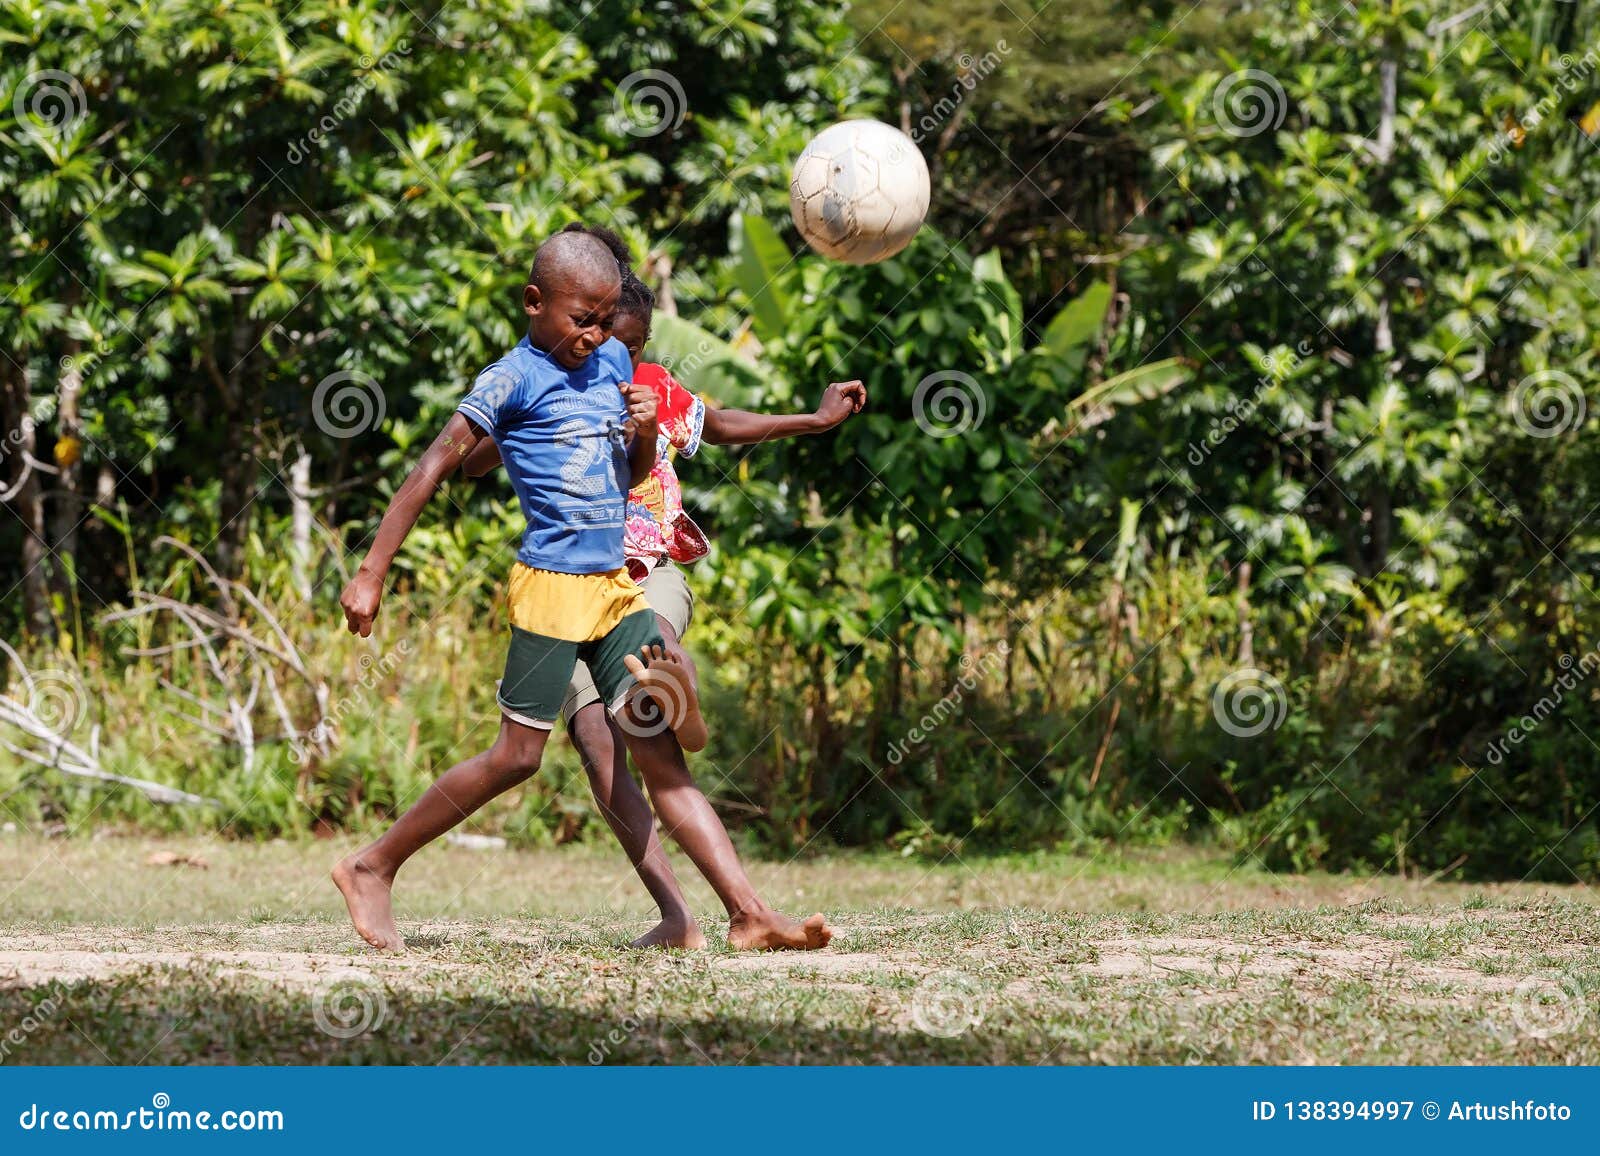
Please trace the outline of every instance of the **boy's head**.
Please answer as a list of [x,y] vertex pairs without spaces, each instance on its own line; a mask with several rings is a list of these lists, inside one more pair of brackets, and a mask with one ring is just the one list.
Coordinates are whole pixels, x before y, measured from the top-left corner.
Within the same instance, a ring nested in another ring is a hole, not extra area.
[[529,340],[566,369],[578,369],[611,334],[614,316],[623,281],[622,272],[610,246],[580,225],[571,225],[542,244],[536,254],[524,292],[524,308],[529,320]]
[[633,256],[624,240],[612,230],[602,227],[587,229],[588,234],[606,245],[614,256],[621,273],[622,282],[611,334],[627,347],[634,369],[641,363],[649,336],[654,303],[653,292],[632,272]]

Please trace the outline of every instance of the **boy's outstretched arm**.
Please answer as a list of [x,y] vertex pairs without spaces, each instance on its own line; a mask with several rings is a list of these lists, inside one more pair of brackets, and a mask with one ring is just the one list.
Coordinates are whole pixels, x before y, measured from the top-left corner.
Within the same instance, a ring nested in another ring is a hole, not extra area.
[[807,414],[769,415],[740,410],[706,408],[701,440],[712,445],[746,445],[823,432],[835,428],[851,415],[860,412],[867,404],[867,391],[859,379],[828,386],[815,412]]
[[458,412],[451,417],[441,433],[427,450],[391,500],[373,542],[356,574],[343,591],[340,601],[350,632],[368,637],[382,598],[385,580],[393,559],[422,511],[442,483],[486,437]]

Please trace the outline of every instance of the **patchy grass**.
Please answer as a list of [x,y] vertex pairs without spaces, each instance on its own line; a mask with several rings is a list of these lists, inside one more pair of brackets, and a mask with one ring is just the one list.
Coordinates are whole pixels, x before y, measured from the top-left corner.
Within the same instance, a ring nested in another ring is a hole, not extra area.
[[[406,956],[380,957],[355,940],[325,873],[342,845],[1,838],[0,1029],[22,1031],[0,1063],[699,1063],[1600,1063],[1600,1037],[1589,1018],[1600,993],[1600,919],[1582,889],[1278,876],[1191,854],[929,863],[848,855],[752,869],[771,901],[792,911],[827,910],[841,932],[828,952],[799,956],[632,952],[624,944],[650,924],[640,890],[618,858],[595,848],[540,852],[427,850],[402,875],[397,907],[411,947]],[[200,856],[209,866],[146,866],[153,852]],[[692,892],[710,935],[722,926],[706,890]]]

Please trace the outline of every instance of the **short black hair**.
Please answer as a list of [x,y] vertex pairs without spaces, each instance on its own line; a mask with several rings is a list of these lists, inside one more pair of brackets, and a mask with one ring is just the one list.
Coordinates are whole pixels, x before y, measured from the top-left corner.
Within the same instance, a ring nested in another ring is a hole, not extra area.
[[630,272],[625,272],[616,308],[617,313],[641,318],[648,324],[652,315],[655,302],[654,294],[647,284]]
[[621,269],[627,274],[632,274],[633,256],[627,244],[621,236],[609,228],[597,226],[587,226],[580,222],[572,222],[564,228],[562,232],[575,232],[584,233],[595,238],[605,244],[612,253]]
[[537,250],[530,270],[528,283],[544,290],[549,289],[549,281],[555,277],[583,277],[595,275],[616,275],[621,280],[625,271],[620,268],[609,243],[576,222],[547,239]]

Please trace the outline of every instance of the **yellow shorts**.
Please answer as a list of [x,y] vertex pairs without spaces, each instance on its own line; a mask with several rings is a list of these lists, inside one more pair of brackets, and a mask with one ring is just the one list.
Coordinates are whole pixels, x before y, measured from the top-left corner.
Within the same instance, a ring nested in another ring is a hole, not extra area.
[[521,630],[548,638],[581,643],[599,641],[612,631],[628,614],[651,609],[644,593],[624,568],[596,574],[577,575],[532,568],[519,562],[514,565],[509,579],[508,602],[510,623]]
[[549,730],[566,695],[577,664],[583,662],[592,675],[600,700],[617,710],[633,677],[626,669],[625,657],[663,641],[644,591],[621,569],[600,574],[572,575],[530,568],[519,563],[513,568],[508,591],[510,634],[505,670],[498,687],[498,701],[504,715],[517,724]]

